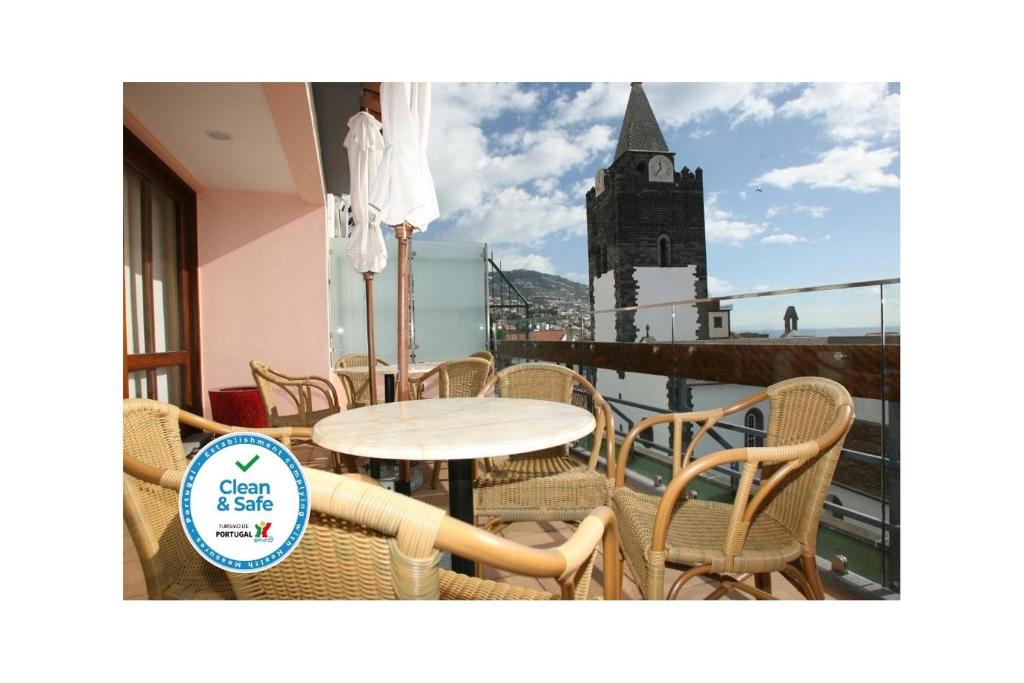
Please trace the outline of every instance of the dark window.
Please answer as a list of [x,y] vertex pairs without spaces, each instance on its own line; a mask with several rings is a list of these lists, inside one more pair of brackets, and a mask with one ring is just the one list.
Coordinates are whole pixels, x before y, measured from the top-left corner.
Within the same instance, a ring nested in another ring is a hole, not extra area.
[[723,327],[723,318],[719,316],[713,317],[713,328],[719,329]]
[[671,258],[670,243],[669,237],[666,235],[661,235],[658,239],[659,266],[666,267],[670,265]]
[[[764,416],[760,409],[752,408],[745,415],[744,421],[747,428],[760,430],[764,431]],[[745,434],[745,447],[759,447],[764,445],[764,436],[760,434]]]
[[174,404],[196,413],[202,414],[200,383],[197,280],[196,211],[195,193],[129,131],[124,128],[124,153],[123,370],[123,397],[151,398]]

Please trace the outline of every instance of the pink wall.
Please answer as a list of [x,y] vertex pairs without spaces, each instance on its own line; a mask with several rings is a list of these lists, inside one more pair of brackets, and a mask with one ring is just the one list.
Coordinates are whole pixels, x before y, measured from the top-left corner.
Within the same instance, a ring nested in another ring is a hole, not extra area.
[[226,386],[254,384],[248,362],[256,358],[287,374],[312,374],[332,378],[330,360],[325,208],[304,203],[295,195],[210,189],[198,195],[198,273],[204,413],[210,416],[207,390]]

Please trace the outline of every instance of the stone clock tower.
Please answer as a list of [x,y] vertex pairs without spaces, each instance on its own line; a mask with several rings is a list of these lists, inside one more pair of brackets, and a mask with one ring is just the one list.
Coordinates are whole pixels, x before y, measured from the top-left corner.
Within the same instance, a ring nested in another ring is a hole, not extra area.
[[[597,172],[594,187],[586,193],[590,292],[593,311],[669,301],[708,297],[702,169],[677,168],[674,152],[669,150],[641,84],[633,82],[612,165]],[[594,314],[595,341],[637,342],[643,332],[647,338],[662,342],[708,338],[708,306],[703,305],[678,307],[673,325],[670,308],[644,309],[616,314]]]

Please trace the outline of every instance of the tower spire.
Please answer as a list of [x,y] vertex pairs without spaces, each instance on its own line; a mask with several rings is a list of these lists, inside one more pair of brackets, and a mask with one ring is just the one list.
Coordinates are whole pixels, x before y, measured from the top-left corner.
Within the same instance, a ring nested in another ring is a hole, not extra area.
[[668,148],[649,102],[640,82],[631,82],[631,90],[618,141],[614,158],[618,159],[622,154],[628,151],[642,151],[669,152]]

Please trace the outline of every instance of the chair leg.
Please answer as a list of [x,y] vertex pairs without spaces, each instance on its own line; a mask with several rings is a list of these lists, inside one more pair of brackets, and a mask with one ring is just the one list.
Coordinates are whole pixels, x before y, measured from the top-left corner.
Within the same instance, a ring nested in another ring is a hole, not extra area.
[[674,582],[671,587],[666,598],[668,600],[675,600],[684,585],[692,578],[709,573],[711,570],[711,565],[698,565],[700,566],[692,567],[679,576]]
[[769,594],[772,594],[772,583],[771,574],[766,572],[767,573],[758,573],[754,576],[756,588]]
[[442,464],[442,461],[435,461],[433,466],[433,470],[431,480],[431,489],[437,489],[439,485],[440,479],[440,472]]
[[824,591],[818,571],[817,566],[816,559],[813,555],[807,556],[801,556],[801,562],[803,573],[809,584],[814,599],[820,600],[824,600]]
[[785,566],[781,571],[783,577],[793,585],[807,599],[813,599],[813,594],[810,585],[799,568],[795,564],[791,563]]
[[335,474],[339,474],[343,473],[342,462],[341,454],[331,451],[331,460],[332,468]]

